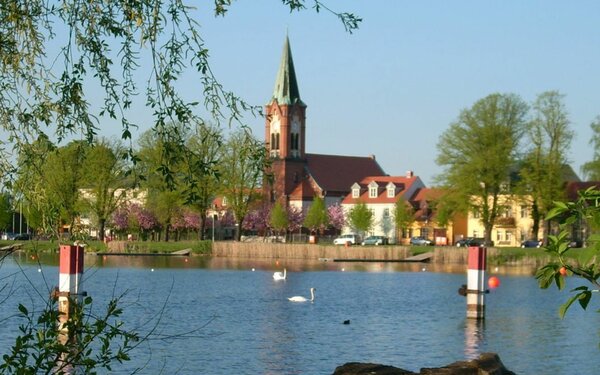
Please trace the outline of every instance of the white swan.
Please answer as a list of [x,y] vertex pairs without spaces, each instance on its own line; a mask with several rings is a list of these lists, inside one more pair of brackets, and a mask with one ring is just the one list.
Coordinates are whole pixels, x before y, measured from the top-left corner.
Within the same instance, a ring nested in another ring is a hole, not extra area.
[[[308,301],[308,299],[302,296],[296,296],[292,297],[289,297],[288,300],[294,302],[304,302]],[[317,290],[314,288],[310,288],[311,297],[310,302],[313,302],[315,297],[315,296],[314,292]]]
[[286,278],[286,270],[284,267],[283,273],[281,272],[275,272],[273,275],[273,279],[276,280],[285,280]]

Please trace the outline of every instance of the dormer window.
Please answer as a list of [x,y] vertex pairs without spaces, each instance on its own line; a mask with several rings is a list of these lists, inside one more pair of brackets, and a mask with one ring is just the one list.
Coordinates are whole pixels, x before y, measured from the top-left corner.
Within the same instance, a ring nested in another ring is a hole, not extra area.
[[360,186],[358,183],[354,183],[351,187],[352,194],[352,198],[359,198],[360,196]]
[[369,186],[369,198],[377,198],[378,194],[379,190],[378,192],[379,185],[375,182],[374,181],[370,183],[369,182],[368,188]]
[[387,191],[387,197],[389,198],[393,198],[395,197],[396,187],[393,183],[390,182],[386,187]]

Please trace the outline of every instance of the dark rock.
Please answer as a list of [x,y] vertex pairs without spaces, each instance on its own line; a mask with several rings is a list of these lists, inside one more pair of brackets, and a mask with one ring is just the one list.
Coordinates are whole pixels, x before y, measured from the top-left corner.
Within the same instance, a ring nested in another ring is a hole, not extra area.
[[421,368],[420,372],[416,373],[391,366],[382,365],[378,364],[350,362],[336,368],[333,375],[357,375],[361,374],[380,375],[476,375],[515,375],[515,373],[505,368],[497,354],[493,353],[483,353],[476,359],[465,361],[459,361],[440,368]]
[[378,364],[350,362],[336,368],[333,375],[363,375],[367,374],[386,375],[414,375],[415,373],[405,370],[390,366]]

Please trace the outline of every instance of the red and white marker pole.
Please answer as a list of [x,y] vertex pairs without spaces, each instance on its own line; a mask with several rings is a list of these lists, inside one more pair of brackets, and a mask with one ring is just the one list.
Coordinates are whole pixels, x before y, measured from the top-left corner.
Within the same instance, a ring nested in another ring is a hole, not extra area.
[[467,307],[467,318],[480,319],[484,319],[485,315],[485,299],[484,297],[486,292],[485,283],[486,257],[487,249],[484,247],[468,247],[468,264],[467,287],[466,293]]
[[80,290],[83,273],[84,255],[84,247],[73,245],[60,245],[59,283],[57,296],[58,298],[58,308],[61,313],[60,320],[61,324],[67,323],[72,310],[71,303],[79,303],[84,293]]

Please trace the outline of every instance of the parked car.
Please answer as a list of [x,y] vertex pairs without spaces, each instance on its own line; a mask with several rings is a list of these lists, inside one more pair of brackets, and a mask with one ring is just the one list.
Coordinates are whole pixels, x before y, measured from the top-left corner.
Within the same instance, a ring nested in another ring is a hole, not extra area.
[[[455,242],[455,246],[460,247],[472,247],[476,246],[479,247],[484,246],[485,242],[485,238],[473,237],[466,237]],[[492,245],[493,247],[493,242]]]
[[13,240],[16,234],[11,232],[5,232],[4,234],[3,232],[1,239],[4,240]]
[[333,244],[336,245],[344,245],[349,244],[354,245],[360,243],[360,236],[356,234],[351,233],[349,234],[345,234],[338,237],[334,239]]
[[583,241],[581,240],[571,240],[569,243],[569,247],[572,248],[579,248],[583,247]]
[[384,245],[388,244],[388,238],[384,236],[368,236],[363,240],[362,245]]
[[540,240],[534,239],[530,239],[521,242],[521,248],[537,248],[541,247],[542,243],[542,241]]
[[415,245],[420,246],[424,245],[428,246],[433,244],[433,242],[432,241],[420,236],[418,237],[411,237],[410,242],[411,245]]
[[19,240],[23,241],[27,240],[31,240],[31,234],[27,233],[22,233],[15,235],[13,238],[13,240]]

